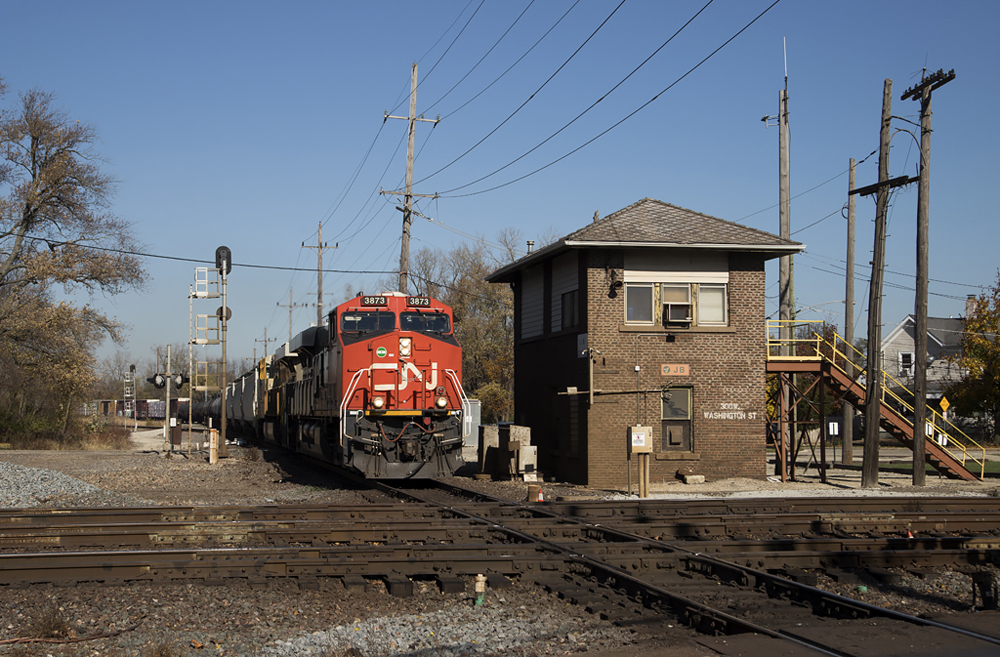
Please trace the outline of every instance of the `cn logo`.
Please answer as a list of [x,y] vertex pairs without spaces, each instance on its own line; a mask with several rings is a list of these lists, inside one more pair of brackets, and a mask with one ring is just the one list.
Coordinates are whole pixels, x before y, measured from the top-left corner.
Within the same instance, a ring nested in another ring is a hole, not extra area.
[[[412,380],[418,382],[423,381],[423,375],[419,369],[411,362],[406,362],[403,366],[399,381],[398,390],[402,391],[406,389]],[[436,362],[431,363],[430,375],[425,383],[425,389],[431,390],[437,387],[438,375],[438,367]],[[374,363],[371,370],[393,371],[397,371],[398,367],[396,363]],[[397,389],[396,383],[381,383],[373,385],[373,390],[378,391],[392,391]]]

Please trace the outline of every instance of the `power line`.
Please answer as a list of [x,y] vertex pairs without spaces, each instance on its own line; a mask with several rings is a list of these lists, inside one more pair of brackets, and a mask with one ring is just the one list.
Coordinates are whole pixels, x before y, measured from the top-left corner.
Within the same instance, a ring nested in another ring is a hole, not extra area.
[[[459,32],[435,63],[431,67],[429,71],[424,76],[424,82],[429,77],[454,45],[482,7],[486,0],[482,0],[479,5]],[[418,63],[432,51],[444,37],[455,25],[471,4],[473,0],[470,1],[449,27],[427,51],[422,57],[417,60]],[[401,98],[396,104],[387,114],[395,112],[406,100]]]
[[[50,239],[25,235],[26,239],[46,242],[53,246],[69,246],[91,250],[145,258],[158,259],[215,266],[215,260],[206,260],[118,249],[93,245],[88,245],[71,242],[61,242]],[[246,263],[240,263],[233,261],[232,267],[252,269],[316,273],[316,268],[304,268]],[[323,273],[352,274],[378,274],[395,273],[390,271],[367,270],[340,270],[324,269]]]
[[[929,279],[930,281],[945,284],[968,287],[980,289],[986,286],[951,281],[940,279]],[[844,263],[843,260],[816,253],[808,252],[804,252],[803,255],[810,256],[815,258],[828,260],[836,264]],[[915,274],[912,274],[885,269],[886,273],[902,276],[909,278],[915,278]]]
[[701,14],[705,11],[714,0],[709,1],[700,9],[672,35],[626,76],[575,117],[554,133],[515,159],[489,174],[466,184],[446,191],[447,193],[466,188],[493,176],[511,166],[536,150],[563,132],[609,96],[628,80],[664,48],[671,42]]
[[323,224],[329,221],[338,210],[357,180],[384,128],[386,122],[382,122],[373,140],[348,183],[340,194],[333,207],[327,211],[326,215],[322,221]]
[[442,120],[446,119],[466,107],[488,90],[514,68],[544,40],[566,17],[579,3],[580,0],[577,0],[542,36],[503,72],[479,92],[457,108],[442,116]]
[[336,241],[348,241],[365,229],[372,219],[370,219],[356,231],[350,235],[343,237],[344,233],[357,221],[365,211],[365,206],[375,198],[379,198],[378,191],[381,184],[389,170],[407,135],[408,134],[404,131],[401,136],[396,148],[391,156],[384,170],[369,197],[355,216],[338,234],[332,238]]
[[[915,292],[915,287],[909,287],[901,284],[885,282],[884,286],[907,291]],[[835,275],[835,276],[842,277],[844,273],[821,268],[813,265],[806,265],[814,270]],[[963,300],[967,297],[931,292],[929,294],[943,298],[955,300]],[[856,277],[863,281],[870,283],[871,279],[860,274]]]
[[[849,172],[849,168],[848,168],[827,180],[812,187],[798,194],[791,197],[790,200],[794,200],[819,188],[836,180]],[[778,207],[781,203],[778,203],[745,216],[734,221],[740,223],[749,218]],[[856,163],[858,165],[862,164],[879,150],[875,149],[867,156]]]
[[465,75],[437,100],[430,104],[424,111],[428,112],[449,95],[478,68],[500,43],[505,38],[532,6],[535,0],[531,0],[527,6],[501,36],[473,66],[469,70]]
[[[667,87],[620,120],[581,145],[560,157],[537,169],[507,182],[490,188],[465,194],[450,195],[449,198],[462,198],[490,192],[517,183],[550,167],[573,155],[610,132],[634,116],[654,102],[661,96],[678,84],[753,25],[782,0],[775,0],[766,9],[722,44]],[[440,195],[443,196],[453,190],[448,190]]]
[[839,213],[842,213],[844,208],[843,207],[804,227],[790,233],[792,235],[802,232],[814,226]]
[[499,124],[466,151],[444,166],[422,179],[415,184],[423,183],[458,162],[494,134],[517,114],[530,102],[534,99],[541,90],[551,82],[604,26],[622,6],[626,0],[621,0],[621,2],[560,66],[530,96]]

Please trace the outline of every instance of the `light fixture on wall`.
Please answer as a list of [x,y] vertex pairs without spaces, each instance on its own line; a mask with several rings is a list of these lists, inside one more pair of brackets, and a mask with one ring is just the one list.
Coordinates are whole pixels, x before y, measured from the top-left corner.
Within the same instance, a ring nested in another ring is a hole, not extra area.
[[609,290],[609,298],[613,298],[617,297],[618,291],[622,289],[624,284],[624,282],[618,279],[618,274],[616,270],[612,269],[611,272],[611,282]]

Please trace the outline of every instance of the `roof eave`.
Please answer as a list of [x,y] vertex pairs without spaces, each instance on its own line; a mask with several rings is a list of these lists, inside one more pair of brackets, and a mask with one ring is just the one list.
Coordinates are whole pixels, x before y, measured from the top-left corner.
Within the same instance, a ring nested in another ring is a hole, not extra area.
[[595,247],[666,248],[691,249],[701,249],[723,251],[759,251],[781,253],[798,253],[807,247],[803,244],[790,244],[786,245],[774,244],[737,244],[649,242],[611,241],[565,241],[565,245],[572,248]]
[[494,272],[486,278],[487,283],[513,282],[512,273],[531,266],[535,262],[556,255],[564,250],[574,248],[644,248],[709,250],[733,252],[755,252],[770,256],[771,258],[798,253],[807,247],[803,244],[734,244],[700,243],[642,242],[590,240],[567,240],[553,243],[514,262]]

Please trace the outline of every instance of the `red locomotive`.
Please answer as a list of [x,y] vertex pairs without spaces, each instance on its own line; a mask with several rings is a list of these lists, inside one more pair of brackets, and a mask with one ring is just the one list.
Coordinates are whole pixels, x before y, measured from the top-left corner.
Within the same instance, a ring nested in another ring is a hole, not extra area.
[[254,431],[257,437],[373,478],[397,479],[451,476],[462,464],[462,446],[471,428],[470,405],[461,384],[462,350],[454,335],[452,309],[433,298],[388,292],[377,295],[361,295],[336,307],[329,315],[329,326],[308,328],[261,362],[256,370],[230,385],[227,390],[227,418],[233,428]]

